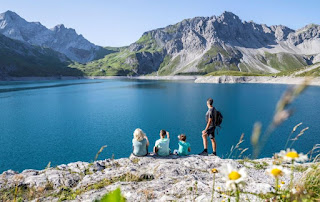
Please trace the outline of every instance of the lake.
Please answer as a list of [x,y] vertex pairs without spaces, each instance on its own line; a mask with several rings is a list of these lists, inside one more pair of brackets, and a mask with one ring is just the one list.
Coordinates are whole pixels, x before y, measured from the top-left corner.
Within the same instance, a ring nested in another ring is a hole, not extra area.
[[[128,157],[132,150],[132,136],[134,130],[139,127],[144,130],[148,137],[152,147],[159,136],[159,129],[169,130],[171,137],[170,146],[172,150],[178,147],[177,135],[184,132],[191,145],[192,153],[199,153],[203,150],[201,132],[205,127],[206,99],[211,96],[214,100],[214,106],[223,113],[224,118],[221,131],[216,135],[217,145],[217,155],[226,158],[232,145],[237,143],[241,134],[245,132],[245,141],[241,148],[250,147],[244,155],[249,155],[252,151],[250,144],[250,138],[254,121],[261,121],[264,130],[272,119],[276,103],[288,86],[284,85],[260,84],[197,84],[190,81],[161,81],[127,80],[68,80],[63,81],[9,82],[0,82],[0,172],[10,169],[21,171],[25,169],[43,169],[51,161],[51,166],[78,161],[92,161],[101,146],[108,145],[100,155],[98,159]],[[296,124],[303,122],[298,131],[305,127],[310,127],[294,146],[299,152],[308,152],[320,139],[320,123],[319,119],[320,111],[320,87],[310,87],[291,105],[295,110],[294,115],[277,129],[272,135],[259,157],[268,157],[284,148],[288,135]],[[209,144],[209,152],[212,144]]]

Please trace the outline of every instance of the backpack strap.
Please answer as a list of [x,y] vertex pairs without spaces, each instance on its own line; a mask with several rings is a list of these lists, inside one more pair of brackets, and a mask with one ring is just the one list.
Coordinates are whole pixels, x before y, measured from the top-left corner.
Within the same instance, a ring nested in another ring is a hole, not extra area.
[[217,115],[217,111],[215,107],[213,108],[214,118],[214,127],[216,127]]

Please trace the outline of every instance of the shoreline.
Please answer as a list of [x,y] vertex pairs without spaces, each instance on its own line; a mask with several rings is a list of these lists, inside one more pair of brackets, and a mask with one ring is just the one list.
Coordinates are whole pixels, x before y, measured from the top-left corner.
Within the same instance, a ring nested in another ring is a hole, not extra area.
[[[195,83],[214,83],[218,84],[221,83],[230,84],[239,83],[264,84],[278,84],[293,85],[302,84],[305,80],[308,77],[299,77],[283,76],[279,77],[267,76],[206,76],[204,77],[196,78]],[[320,86],[320,77],[316,77],[314,78],[313,78],[309,84],[309,85],[314,86]]]
[[[221,187],[214,194],[213,199],[220,202],[225,196],[223,192],[227,189],[226,184],[220,172],[226,164],[230,164],[234,167],[241,168],[245,168],[249,174],[245,191],[252,193],[243,197],[247,197],[253,201],[259,200],[258,194],[274,191],[274,182],[271,176],[266,175],[266,169],[273,165],[273,159],[269,158],[265,158],[253,160],[244,160],[222,159],[216,156],[208,156],[190,155],[186,157],[180,157],[175,155],[171,155],[167,157],[148,156],[144,157],[135,157],[131,155],[129,158],[109,159],[95,161],[91,163],[80,161],[66,164],[62,164],[55,167],[48,167],[42,170],[27,169],[19,173],[12,170],[4,171],[0,176],[0,190],[4,193],[8,193],[8,198],[13,193],[16,187],[22,187],[26,196],[35,201],[57,201],[61,199],[84,201],[92,201],[100,198],[106,193],[120,187],[122,193],[127,199],[127,201],[144,201],[146,197],[145,189],[152,193],[148,201],[194,201],[203,201],[212,197],[212,184],[213,176],[210,169],[216,168],[220,171],[215,179],[216,187]],[[304,175],[310,171],[310,167],[315,163],[305,163],[301,164],[296,164],[297,168],[294,172],[294,179],[301,179]],[[196,183],[200,194],[195,198],[188,188],[195,186]],[[282,187],[287,187],[290,182],[290,176],[283,176],[281,180],[284,182]],[[40,194],[30,195],[36,191]],[[62,191],[67,189],[67,193]],[[65,194],[69,194],[67,199]]]
[[[98,79],[104,80],[115,79],[120,79],[143,80],[155,80],[178,81],[194,81],[194,83],[202,83],[225,84],[233,84],[240,83],[244,84],[248,83],[253,84],[277,84],[294,85],[303,83],[306,77],[278,76],[280,77],[270,76],[207,76],[196,75],[192,76],[79,76],[67,76],[59,77],[61,76],[43,77],[9,77],[5,79],[0,78],[0,82],[21,81],[43,81],[66,80],[76,80],[87,79],[91,80]],[[314,86],[320,86],[320,77],[316,77],[312,79],[309,85]]]

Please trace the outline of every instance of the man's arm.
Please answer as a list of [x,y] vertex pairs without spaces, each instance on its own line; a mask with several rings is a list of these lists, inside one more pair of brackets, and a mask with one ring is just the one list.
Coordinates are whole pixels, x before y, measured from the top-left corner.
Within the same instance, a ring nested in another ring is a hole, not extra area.
[[145,136],[146,142],[147,140],[146,144],[147,148],[149,145],[149,141],[147,136]]
[[204,128],[205,133],[208,129],[212,121],[212,118],[209,118],[208,122],[205,129]]
[[170,135],[168,131],[165,133],[167,134],[167,138],[170,139]]

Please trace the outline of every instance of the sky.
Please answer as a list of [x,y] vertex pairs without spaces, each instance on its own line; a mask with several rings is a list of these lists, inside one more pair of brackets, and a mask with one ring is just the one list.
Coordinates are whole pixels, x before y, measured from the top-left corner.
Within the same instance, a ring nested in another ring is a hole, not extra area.
[[91,42],[103,46],[112,46],[116,47],[129,45],[139,39],[144,32],[176,23],[184,19],[199,16],[207,16],[220,15],[225,11],[229,11],[239,16],[241,20],[248,21],[252,20],[257,23],[261,23],[269,25],[284,25],[294,29],[298,29],[310,23],[320,24],[320,0],[113,0],[24,0],[0,0],[0,13],[10,10],[15,12],[28,21],[39,22],[45,26],[51,28],[58,24],[63,24],[69,28],[73,28]]

